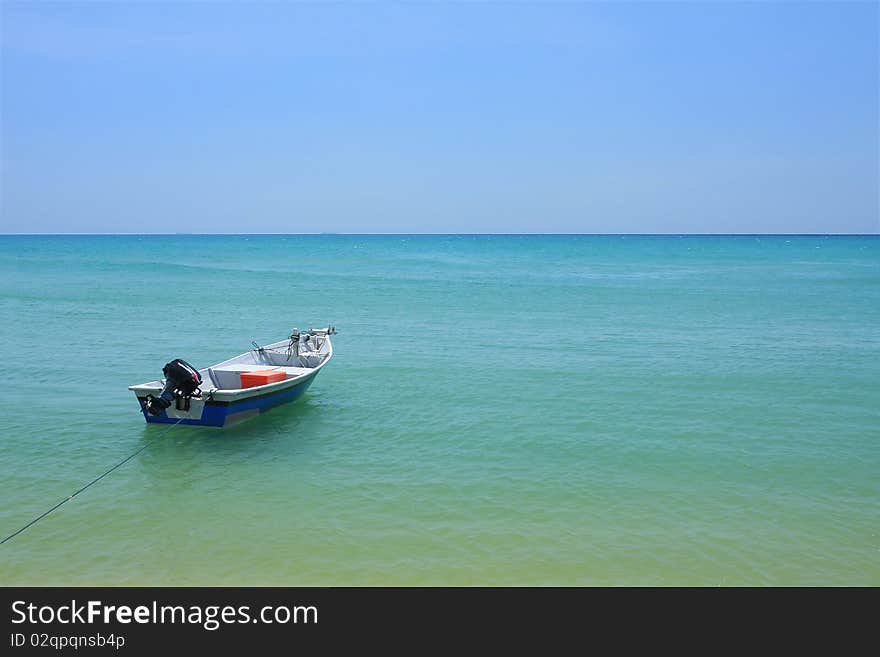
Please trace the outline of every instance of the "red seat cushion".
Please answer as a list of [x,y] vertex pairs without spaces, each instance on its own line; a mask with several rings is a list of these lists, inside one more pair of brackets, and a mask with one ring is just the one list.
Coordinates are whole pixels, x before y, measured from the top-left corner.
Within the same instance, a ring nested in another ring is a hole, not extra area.
[[240,374],[241,380],[241,388],[247,388],[254,387],[285,380],[286,376],[284,372],[275,370],[266,370],[264,371],[243,372]]

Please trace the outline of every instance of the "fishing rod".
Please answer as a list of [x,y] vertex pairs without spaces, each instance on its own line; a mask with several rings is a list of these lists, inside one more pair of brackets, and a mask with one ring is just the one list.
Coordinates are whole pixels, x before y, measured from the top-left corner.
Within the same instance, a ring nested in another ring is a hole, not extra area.
[[120,467],[152,445],[159,438],[165,435],[182,421],[183,418],[180,418],[161,434],[152,440],[148,442],[139,449],[88,483],[66,498],[2,540],[0,546],[26,530],[70,500]]

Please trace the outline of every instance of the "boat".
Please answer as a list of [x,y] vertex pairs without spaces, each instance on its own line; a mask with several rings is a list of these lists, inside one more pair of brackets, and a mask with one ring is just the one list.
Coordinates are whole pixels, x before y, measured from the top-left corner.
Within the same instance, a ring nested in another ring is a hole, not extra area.
[[176,359],[163,368],[165,379],[129,386],[137,398],[147,423],[182,424],[213,427],[226,427],[255,416],[273,407],[296,400],[303,395],[333,355],[331,336],[336,334],[335,326],[301,332],[294,328],[288,338],[265,346],[252,343],[254,349],[206,368],[197,370],[184,361]]

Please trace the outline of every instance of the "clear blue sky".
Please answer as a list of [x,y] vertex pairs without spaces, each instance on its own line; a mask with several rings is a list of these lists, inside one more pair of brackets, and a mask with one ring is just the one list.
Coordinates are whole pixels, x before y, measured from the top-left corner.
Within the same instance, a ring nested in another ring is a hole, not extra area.
[[865,3],[369,4],[87,4],[2,2],[2,232],[878,232],[878,4]]

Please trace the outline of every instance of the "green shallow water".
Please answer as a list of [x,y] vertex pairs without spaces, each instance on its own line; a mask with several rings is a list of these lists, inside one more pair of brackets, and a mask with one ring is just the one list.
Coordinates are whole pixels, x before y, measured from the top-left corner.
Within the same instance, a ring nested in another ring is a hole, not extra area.
[[[880,584],[880,241],[877,237],[325,236],[0,237],[0,347],[6,384],[0,399],[0,532],[4,537],[146,442],[155,441],[145,452],[0,549],[0,584],[352,585],[379,584]],[[303,399],[228,430],[146,426],[126,385],[156,378],[172,356],[203,367],[300,327],[337,323],[336,356]]]

